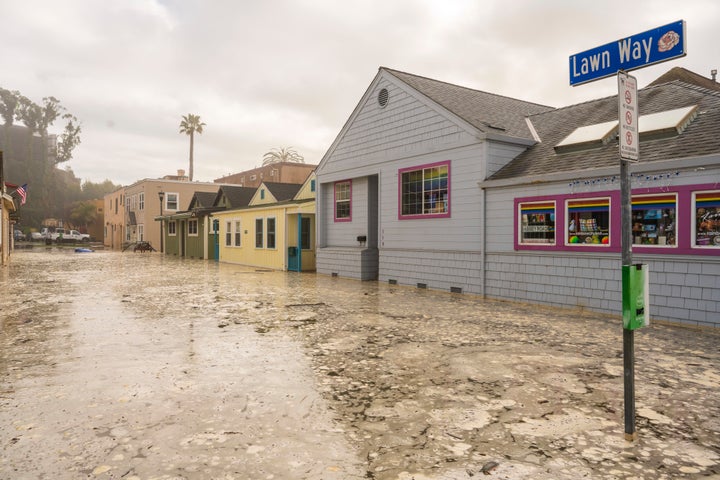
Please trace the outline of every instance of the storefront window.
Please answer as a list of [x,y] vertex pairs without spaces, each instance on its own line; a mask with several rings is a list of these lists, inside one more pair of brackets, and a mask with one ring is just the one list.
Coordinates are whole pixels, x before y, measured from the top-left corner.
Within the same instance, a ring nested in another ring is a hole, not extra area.
[[555,201],[549,202],[544,202],[522,203],[518,204],[520,219],[520,227],[519,244],[536,244],[555,245]]
[[610,198],[603,198],[570,200],[567,201],[567,216],[566,214],[567,229],[566,244],[571,245],[590,245],[605,246],[609,245],[610,235]]
[[714,191],[710,192],[696,192],[694,195],[694,231],[695,233],[693,246],[700,247],[709,247],[720,248],[720,191]]
[[641,245],[676,246],[676,210],[677,198],[675,194],[632,196],[632,232],[634,245]]

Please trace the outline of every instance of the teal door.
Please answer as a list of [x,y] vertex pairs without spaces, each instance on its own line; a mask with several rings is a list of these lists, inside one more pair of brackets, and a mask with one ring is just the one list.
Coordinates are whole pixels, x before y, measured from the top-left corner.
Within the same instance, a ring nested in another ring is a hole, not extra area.
[[211,236],[212,238],[212,245],[213,245],[211,253],[211,259],[216,260],[214,261],[219,261],[219,219],[212,219],[212,229],[213,231]]
[[300,257],[298,253],[298,247],[290,246],[288,249],[288,271],[300,271]]

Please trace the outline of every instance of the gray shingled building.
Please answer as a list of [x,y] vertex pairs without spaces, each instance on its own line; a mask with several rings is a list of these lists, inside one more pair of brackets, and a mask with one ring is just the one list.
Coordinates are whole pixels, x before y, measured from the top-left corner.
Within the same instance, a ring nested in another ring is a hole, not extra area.
[[[617,100],[614,96],[558,109],[474,90],[382,67],[318,166],[318,273],[366,279],[552,305],[585,308],[617,315],[621,312],[620,217]],[[633,258],[650,266],[651,318],[720,327],[720,93],[711,87],[715,82],[682,69],[673,69],[658,83],[640,90],[640,161],[632,167]]]

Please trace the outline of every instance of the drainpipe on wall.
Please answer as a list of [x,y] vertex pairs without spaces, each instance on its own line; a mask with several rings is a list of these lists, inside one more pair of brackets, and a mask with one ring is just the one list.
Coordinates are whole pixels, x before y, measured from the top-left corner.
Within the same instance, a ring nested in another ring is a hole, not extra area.
[[481,221],[481,230],[482,234],[481,247],[481,295],[484,300],[486,297],[486,244],[487,246],[486,237],[487,233],[486,228],[486,192],[485,188],[481,187],[481,200],[482,204]]

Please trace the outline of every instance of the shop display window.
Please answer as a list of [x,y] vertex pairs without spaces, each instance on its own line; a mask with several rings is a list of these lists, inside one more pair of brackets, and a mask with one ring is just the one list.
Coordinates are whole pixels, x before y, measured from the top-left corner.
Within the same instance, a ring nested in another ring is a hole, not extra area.
[[676,246],[676,215],[677,195],[673,194],[652,195],[632,196],[632,233],[634,245],[651,246]]
[[593,246],[608,246],[610,242],[610,197],[585,199],[568,200],[566,204],[566,225],[567,231],[566,244],[572,246],[578,245]]
[[519,240],[519,244],[534,244],[555,245],[555,201],[544,202],[526,202],[517,204],[520,217],[519,227],[520,225]]
[[720,191],[711,191],[707,192],[695,192],[693,205],[694,213],[694,219],[693,223],[694,239],[693,246],[697,247],[720,248]]

